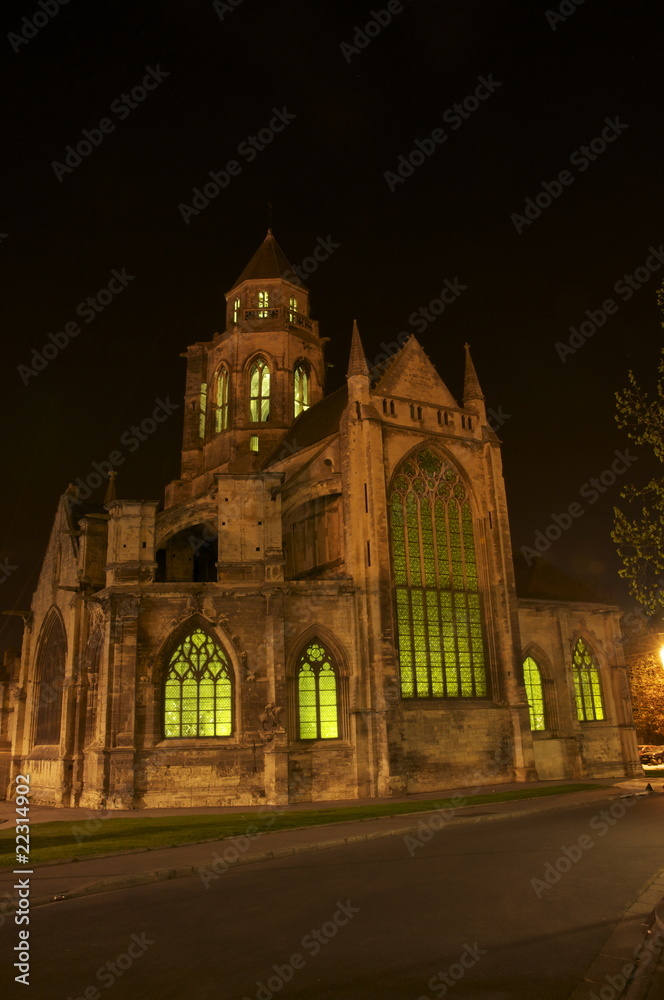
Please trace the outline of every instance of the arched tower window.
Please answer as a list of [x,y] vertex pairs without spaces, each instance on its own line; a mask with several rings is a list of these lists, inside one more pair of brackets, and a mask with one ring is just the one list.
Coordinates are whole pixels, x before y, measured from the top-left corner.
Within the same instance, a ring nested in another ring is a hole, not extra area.
[[471,510],[465,487],[456,471],[431,449],[424,449],[415,458],[405,462],[394,482],[390,498],[390,517],[398,634],[398,648],[402,697],[487,697],[487,689],[481,608]]
[[319,640],[315,640],[308,643],[298,662],[297,674],[298,696],[298,723],[300,739],[331,739],[339,737],[339,718],[338,673],[332,654]]
[[66,654],[66,635],[59,615],[53,610],[46,624],[38,656],[36,676],[39,681],[38,690],[38,702],[36,713],[35,743],[43,745],[57,745],[60,741],[60,737]]
[[309,409],[309,373],[307,368],[304,363],[298,363],[294,372],[294,417]]
[[254,422],[265,422],[269,419],[270,407],[270,372],[267,362],[260,356],[253,363],[250,370],[250,420]]
[[269,295],[268,291],[258,291],[258,307],[259,305],[258,314],[259,318],[267,318],[268,314],[269,299]]
[[201,384],[199,399],[199,437],[204,440],[206,433],[207,403],[207,395],[208,387],[206,381]]
[[231,670],[227,657],[218,643],[206,632],[197,627],[183,639],[171,655],[165,680],[164,697],[164,737],[171,738],[229,736],[232,732],[232,689]]
[[236,326],[239,318],[240,307],[241,303],[239,298],[235,298],[233,305],[233,322]]
[[217,375],[216,388],[215,430],[218,433],[228,429],[229,407],[229,383],[230,379],[228,369],[223,365],[219,370]]
[[602,721],[605,717],[602,696],[599,668],[595,657],[582,638],[578,638],[573,653],[573,670],[577,716],[580,721]]
[[546,717],[541,672],[536,660],[531,656],[527,656],[523,664],[525,686],[527,695],[531,730],[536,731],[546,730]]
[[295,315],[297,312],[297,299],[293,296],[289,296],[289,320],[291,323],[295,322]]

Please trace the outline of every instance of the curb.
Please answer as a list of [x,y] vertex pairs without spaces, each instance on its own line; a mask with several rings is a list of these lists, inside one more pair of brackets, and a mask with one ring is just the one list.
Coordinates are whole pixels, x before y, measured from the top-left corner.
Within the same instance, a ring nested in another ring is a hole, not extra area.
[[[111,877],[61,894],[31,898],[31,906],[35,907],[85,896],[198,875],[204,880],[202,872],[207,867],[202,862],[178,867],[171,867],[147,872]],[[434,811],[400,815],[406,816],[415,815],[422,817],[417,825],[397,829],[391,829],[281,848],[270,851],[243,855],[227,862],[224,871],[242,866],[359,843],[396,836],[406,836],[419,833],[422,818],[436,814]],[[447,821],[439,829],[455,826],[501,821],[554,810],[564,806],[561,802],[543,803],[528,812],[523,811],[460,816]],[[624,797],[628,797],[630,793],[621,792],[607,793],[602,799],[596,798],[566,804],[567,808],[580,807]],[[219,878],[221,873],[207,871],[208,880]],[[232,837],[197,843],[213,843],[222,844]],[[82,860],[96,860],[104,855],[91,855]],[[358,822],[373,822],[383,817],[378,817]],[[174,849],[185,848],[191,844],[183,844]],[[119,853],[143,853],[146,849],[140,851]],[[312,829],[305,826],[296,829]],[[213,864],[212,858],[207,864]]]

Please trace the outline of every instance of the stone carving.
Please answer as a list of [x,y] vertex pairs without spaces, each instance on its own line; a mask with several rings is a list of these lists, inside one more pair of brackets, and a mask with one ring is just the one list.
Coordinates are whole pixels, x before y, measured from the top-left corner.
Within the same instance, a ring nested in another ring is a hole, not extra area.
[[284,730],[280,720],[280,716],[283,710],[282,706],[278,706],[274,703],[269,703],[265,705],[264,711],[259,716],[262,731],[283,732]]

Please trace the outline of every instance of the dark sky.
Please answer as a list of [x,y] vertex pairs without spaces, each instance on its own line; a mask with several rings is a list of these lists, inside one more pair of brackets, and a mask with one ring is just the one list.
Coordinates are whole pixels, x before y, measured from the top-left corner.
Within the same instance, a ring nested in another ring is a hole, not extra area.
[[[662,337],[655,292],[662,280],[664,229],[661,207],[661,15],[656,4],[588,0],[559,20],[545,2],[393,0],[391,23],[352,40],[386,5],[357,2],[197,2],[58,4],[7,1],[3,5],[5,123],[0,230],[4,364],[2,368],[3,488],[0,492],[0,561],[12,571],[0,586],[0,609],[28,608],[60,493],[118,448],[124,457],[117,486],[121,497],[162,499],[164,483],[178,475],[181,409],[132,453],[120,442],[124,431],[152,414],[157,397],[180,403],[184,384],[183,349],[223,326],[223,296],[264,237],[271,201],[275,234],[293,264],[309,256],[320,240],[339,244],[309,279],[313,312],[329,341],[330,391],[343,382],[353,317],[358,318],[369,362],[403,330],[415,330],[408,318],[438,298],[446,280],[468,287],[417,335],[455,397],[461,396],[464,341],[469,340],[488,404],[499,417],[514,546],[530,546],[556,515],[579,501],[584,512],[545,555],[561,568],[593,582],[613,599],[627,600],[609,533],[621,482],[648,472],[645,456],[593,503],[583,485],[606,470],[628,442],[614,424],[614,396],[631,368],[652,385]],[[219,195],[186,223],[180,206],[232,159],[242,168]],[[592,336],[562,362],[556,347],[609,298],[616,307]],[[82,330],[39,373],[25,376],[33,354],[72,321]],[[134,277],[89,324],[76,309],[108,285],[113,269]],[[243,142],[286,108],[288,125],[251,159]],[[68,171],[56,164],[105,118],[99,144]],[[563,172],[566,183],[550,187],[557,195],[529,225],[514,218]],[[389,181],[418,140],[431,152],[404,182]],[[617,282],[647,265],[658,267],[630,296]],[[18,639],[20,618],[0,619],[0,649]],[[141,85],[149,67],[151,91],[132,109],[121,98]],[[467,103],[460,119],[453,108],[475,93],[480,77],[491,84]],[[590,160],[577,151],[605,132]]]

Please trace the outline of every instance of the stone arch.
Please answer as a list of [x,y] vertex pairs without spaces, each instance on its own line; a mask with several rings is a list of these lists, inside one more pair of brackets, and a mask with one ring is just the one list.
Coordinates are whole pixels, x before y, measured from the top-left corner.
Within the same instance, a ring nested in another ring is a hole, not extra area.
[[34,718],[34,743],[38,745],[59,745],[61,734],[63,702],[67,654],[67,640],[63,617],[58,607],[52,606],[45,617],[40,633],[34,673],[36,684]]

